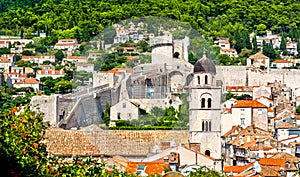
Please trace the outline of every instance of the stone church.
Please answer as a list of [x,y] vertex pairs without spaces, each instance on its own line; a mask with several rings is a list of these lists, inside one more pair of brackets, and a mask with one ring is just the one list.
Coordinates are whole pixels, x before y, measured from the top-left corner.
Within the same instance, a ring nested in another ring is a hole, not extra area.
[[189,139],[191,147],[195,150],[206,155],[218,159],[222,158],[221,157],[221,102],[222,88],[220,82],[216,78],[216,68],[214,64],[211,60],[206,57],[205,52],[203,57],[196,62],[194,66],[193,80],[190,86],[189,95],[189,129],[190,137]]

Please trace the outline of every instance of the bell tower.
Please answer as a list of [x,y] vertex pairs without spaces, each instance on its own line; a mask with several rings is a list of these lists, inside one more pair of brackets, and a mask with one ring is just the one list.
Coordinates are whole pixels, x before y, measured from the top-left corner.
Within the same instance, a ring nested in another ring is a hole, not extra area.
[[215,78],[216,74],[216,69],[215,64],[211,60],[207,58],[204,51],[203,57],[196,62],[194,66],[194,69],[192,85],[189,91],[189,132],[190,136],[189,140],[192,145],[197,145],[200,152],[211,157],[219,159],[221,158],[221,86],[217,86]]

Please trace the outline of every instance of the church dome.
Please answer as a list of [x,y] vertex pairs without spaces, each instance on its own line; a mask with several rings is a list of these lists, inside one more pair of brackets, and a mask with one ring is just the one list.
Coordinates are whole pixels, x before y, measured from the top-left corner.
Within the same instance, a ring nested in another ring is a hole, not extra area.
[[202,58],[197,61],[194,66],[194,73],[209,73],[213,75],[217,74],[216,73],[216,68],[214,62],[206,57],[206,54],[204,53]]

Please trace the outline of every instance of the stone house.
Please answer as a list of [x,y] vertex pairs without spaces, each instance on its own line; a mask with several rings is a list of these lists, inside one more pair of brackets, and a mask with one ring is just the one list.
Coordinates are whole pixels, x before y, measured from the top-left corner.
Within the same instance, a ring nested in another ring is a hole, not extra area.
[[140,113],[139,114],[139,109],[136,105],[132,103],[128,100],[122,100],[116,104],[112,106],[111,105],[110,112],[110,119],[111,121],[116,120],[127,120],[129,121],[135,119],[139,119]]
[[232,126],[235,125],[239,125],[243,127],[248,127],[246,126],[254,125],[258,127],[263,129],[267,129],[268,127],[268,107],[261,103],[255,100],[239,100],[232,106],[231,111],[231,116]]
[[259,52],[251,56],[247,59],[247,67],[254,69],[258,69],[265,70],[269,68],[270,66],[270,61],[269,57],[266,56],[261,53],[263,52]]

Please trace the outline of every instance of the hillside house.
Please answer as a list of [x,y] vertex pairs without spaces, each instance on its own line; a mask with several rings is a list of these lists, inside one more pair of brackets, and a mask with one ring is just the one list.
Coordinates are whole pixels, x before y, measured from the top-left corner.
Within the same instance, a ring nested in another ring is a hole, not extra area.
[[281,69],[286,67],[286,68],[294,66],[292,65],[294,64],[290,61],[286,60],[276,60],[272,62],[271,67],[274,68],[280,68]]
[[128,100],[122,100],[116,104],[112,106],[111,105],[110,112],[110,120],[124,120],[129,121],[135,119],[139,119],[140,113],[139,114],[139,109],[136,105],[132,103]]
[[251,56],[247,59],[247,67],[254,69],[259,69],[264,70],[268,69],[270,65],[270,61],[269,57],[266,56],[261,53],[263,52],[259,52]]
[[37,79],[33,78],[25,78],[24,80],[17,82],[12,85],[15,85],[13,86],[17,88],[28,87],[32,87],[34,90],[36,92],[40,90],[43,90],[43,84],[40,83]]
[[48,76],[53,78],[54,79],[61,77],[63,77],[65,74],[64,70],[38,70],[36,73],[36,79],[40,80],[40,78],[44,77],[48,77]]
[[44,64],[42,63],[45,61],[50,61],[51,63],[55,63],[55,56],[53,55],[49,56],[22,56],[22,60],[24,61],[28,61],[32,63]]

